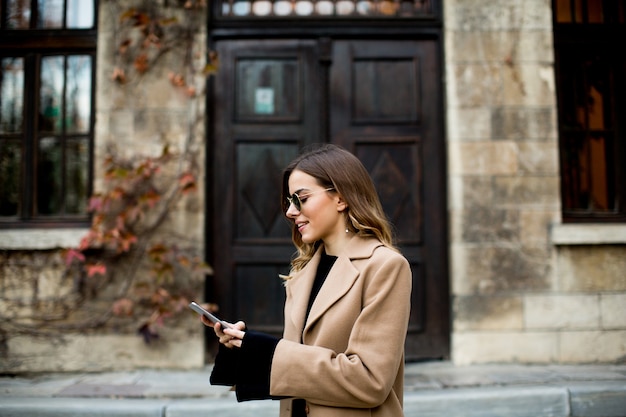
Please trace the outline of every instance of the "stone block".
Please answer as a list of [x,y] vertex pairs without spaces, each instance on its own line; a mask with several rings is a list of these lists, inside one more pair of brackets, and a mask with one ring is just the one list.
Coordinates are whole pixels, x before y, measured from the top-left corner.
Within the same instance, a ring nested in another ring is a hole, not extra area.
[[170,328],[161,328],[161,339],[151,344],[145,344],[142,338],[134,334],[127,335],[111,333],[107,334],[91,335],[78,334],[66,335],[62,341],[42,340],[26,336],[18,336],[8,339],[8,350],[12,359],[11,363],[3,363],[0,368],[1,372],[22,372],[36,369],[40,372],[95,372],[105,370],[118,370],[138,368],[173,369],[192,369],[204,366],[204,345],[201,325],[196,333]]
[[82,399],[52,398],[12,398],[3,401],[0,405],[0,416],[6,416],[17,417],[21,416],[36,417],[153,417],[163,417],[164,413],[166,400],[126,399],[118,399],[114,401],[110,399]]
[[479,247],[466,247],[462,253],[464,270],[463,275],[457,282],[456,288],[459,294],[506,294],[530,291],[546,291],[552,288],[550,259],[546,251],[539,248],[525,247],[492,247],[483,245]]
[[449,156],[450,158],[449,167],[452,174],[473,175],[501,175],[514,174],[518,171],[517,160],[517,149],[514,143],[510,142],[479,142],[465,143],[455,142],[449,144]]
[[452,360],[457,365],[462,365],[482,363],[496,363],[501,362],[512,363],[553,363],[558,357],[558,337],[556,333],[548,332],[544,333],[538,332],[454,332],[452,338]]
[[454,330],[458,331],[473,330],[521,330],[523,326],[523,305],[520,297],[507,297],[459,296],[454,298],[453,309],[453,320]]
[[568,386],[570,395],[571,413],[572,417],[623,417],[626,413],[626,383],[623,381],[606,381],[604,382],[597,382],[592,385],[588,384],[573,384]]
[[482,175],[480,176],[466,176],[462,177],[462,207],[490,207],[493,203],[493,193],[492,176]]
[[64,267],[57,264],[55,268],[46,269],[39,274],[37,289],[37,300],[53,300],[71,296],[74,290],[74,284],[71,277],[64,274]]
[[466,260],[469,258],[465,255],[468,250],[467,245],[457,243],[453,240],[450,244],[450,280],[451,286],[450,290],[452,295],[463,295],[472,294],[472,286],[468,285],[468,281],[466,277],[467,273],[467,265]]
[[492,139],[496,140],[533,141],[555,141],[557,137],[557,130],[555,109],[553,106],[537,107],[500,107],[493,110],[492,115]]
[[600,315],[599,296],[595,295],[562,295],[526,295],[524,298],[524,324],[527,329],[598,329],[600,322]]
[[208,416],[231,417],[273,417],[279,414],[280,401],[251,401],[239,403],[233,398],[227,398],[225,399],[213,400],[209,403],[204,399],[180,401],[168,404],[163,417],[204,417]]
[[559,175],[559,159],[558,143],[555,141],[544,142],[532,141],[518,142],[518,166],[521,173],[533,175],[551,175],[555,176]]
[[552,211],[535,210],[524,210],[520,212],[520,241],[525,246],[543,246],[547,247],[549,245],[550,227],[555,221],[560,221],[561,215],[560,211],[556,210]]
[[454,101],[449,104],[453,107],[472,108],[488,106],[501,106],[503,103],[502,78],[501,65],[488,63],[476,64],[455,64],[451,63],[449,66],[451,71],[448,72],[449,82],[454,83],[454,90],[451,91],[450,97]]
[[551,64],[541,63],[523,63],[511,62],[510,65],[504,65],[502,69],[504,97],[503,96],[504,104],[508,106],[554,106],[556,102],[556,96],[554,74],[554,69]]
[[512,210],[506,210],[481,206],[466,208],[463,212],[463,218],[462,223],[463,231],[462,238],[464,242],[518,242],[520,230],[519,212]]
[[477,63],[482,62],[495,62],[503,64],[509,64],[542,63],[549,66],[554,60],[553,52],[552,32],[548,30],[542,31],[521,31],[517,30],[487,31],[480,31],[466,31],[462,32],[450,31],[446,32],[446,59],[451,62]]
[[552,12],[550,2],[539,0],[528,0],[521,2],[513,2],[506,0],[455,0],[447,2],[444,8],[446,25],[449,30],[470,31],[515,30],[550,30],[552,26]]
[[603,331],[600,330],[596,331],[573,331],[563,332],[559,334],[559,361],[565,363],[606,362],[616,362],[623,361],[626,356],[626,330]]
[[494,387],[492,388],[468,388],[442,391],[428,390],[417,393],[405,394],[404,405],[404,414],[408,416],[431,417],[500,417],[504,416],[511,417],[545,416],[556,417],[565,417],[569,415],[568,393],[566,389],[557,387],[524,387],[520,388],[504,387]]
[[578,245],[574,246],[557,246],[557,277],[561,291],[572,292],[626,291],[626,246],[618,245]]
[[619,294],[601,294],[600,297],[601,325],[602,329],[626,329],[626,293],[621,293]]
[[513,176],[509,177],[498,177],[494,178],[494,202],[497,206],[506,207],[515,207],[519,209],[558,209],[560,204],[559,178],[556,176],[538,176],[528,177]]
[[491,113],[489,109],[485,108],[456,108],[448,110],[447,131],[448,141],[461,141],[488,140],[491,136]]

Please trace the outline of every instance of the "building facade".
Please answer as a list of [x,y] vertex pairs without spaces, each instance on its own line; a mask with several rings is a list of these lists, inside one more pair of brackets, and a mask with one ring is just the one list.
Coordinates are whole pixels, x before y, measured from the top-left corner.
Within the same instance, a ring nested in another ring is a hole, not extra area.
[[[626,358],[626,225],[624,216],[626,147],[623,140],[625,130],[614,122],[624,113],[623,72],[602,88],[600,82],[580,91],[613,108],[601,128],[593,124],[599,108],[583,105],[588,137],[610,137],[601,155],[591,152],[590,166],[600,158],[608,166],[603,177],[589,176],[598,202],[590,212],[578,211],[583,181],[574,182],[569,174],[587,172],[564,156],[573,134],[567,122],[567,48],[577,44],[576,32],[564,23],[603,23],[612,15],[610,35],[624,31],[624,5],[609,13],[607,2],[527,0],[523,1],[461,0],[398,2],[266,2],[188,3],[201,23],[187,47],[177,46],[141,77],[120,84],[120,17],[146,3],[96,1],[95,51],[91,191],[103,190],[107,173],[102,164],[113,147],[118,155],[161,155],[165,144],[176,155],[191,154],[198,192],[176,199],[157,235],[207,260],[215,273],[191,284],[198,298],[219,304],[224,317],[244,317],[258,329],[279,333],[282,296],[277,274],[283,272],[292,250],[279,221],[276,175],[301,146],[322,141],[342,144],[357,154],[371,172],[414,271],[413,313],[407,345],[410,359],[448,359],[459,365],[482,363],[614,363]],[[148,343],[136,334],[133,319],[94,320],[92,328],[70,325],[86,321],[85,314],[59,315],[78,296],[76,279],[66,273],[65,250],[79,246],[89,224],[25,221],[9,216],[0,224],[0,304],[5,324],[1,328],[2,372],[99,370],[141,367],[194,368],[211,361],[212,344],[195,317],[183,314],[159,329],[159,338]],[[182,90],[167,74],[188,58],[191,68],[205,68],[213,59],[209,51],[217,51],[218,72],[208,76],[200,70],[188,73]],[[47,328],[53,333],[68,329],[62,341],[45,332],[46,327],[12,326],[48,312],[65,326]],[[186,5],[152,2],[164,16],[180,16]],[[12,1],[3,4],[3,39],[19,42],[6,24]],[[111,303],[116,294],[103,291],[91,303]],[[0,50],[3,60],[20,54],[5,45]],[[8,144],[10,129],[3,126],[2,139]],[[16,81],[3,76],[3,90]],[[605,39],[593,29],[599,45]],[[614,67],[624,69],[624,57]]]

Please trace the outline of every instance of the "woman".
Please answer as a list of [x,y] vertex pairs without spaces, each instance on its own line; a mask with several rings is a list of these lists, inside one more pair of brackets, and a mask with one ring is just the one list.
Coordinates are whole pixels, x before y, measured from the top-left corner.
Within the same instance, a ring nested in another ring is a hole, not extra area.
[[[285,277],[286,294],[284,335],[282,339],[246,329],[245,323],[239,322],[225,330],[217,323],[213,329],[221,342],[211,377],[211,384],[235,385],[238,400],[281,398],[280,417],[402,416],[404,361],[404,345],[410,309],[411,274],[408,261],[392,247],[391,232],[372,181],[362,164],[355,156],[338,146],[326,145],[299,156],[284,170],[282,183],[283,209],[292,226],[292,238],[298,251],[292,262],[290,276]],[[205,325],[213,325],[203,317]]]

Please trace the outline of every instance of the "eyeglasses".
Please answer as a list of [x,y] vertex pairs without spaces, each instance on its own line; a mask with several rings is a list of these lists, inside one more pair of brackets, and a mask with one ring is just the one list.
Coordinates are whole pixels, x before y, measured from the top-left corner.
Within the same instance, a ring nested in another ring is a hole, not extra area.
[[308,197],[314,194],[333,190],[335,189],[331,187],[326,189],[312,192],[310,192],[301,197],[296,193],[294,193],[289,197],[287,197],[287,202],[288,200],[289,205],[293,204],[295,208],[299,211],[301,211],[302,204],[303,204],[307,201]]

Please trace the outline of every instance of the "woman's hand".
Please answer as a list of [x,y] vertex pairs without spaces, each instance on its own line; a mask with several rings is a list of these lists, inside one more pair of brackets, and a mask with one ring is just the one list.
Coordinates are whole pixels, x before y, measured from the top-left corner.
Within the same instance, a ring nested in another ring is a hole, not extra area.
[[244,330],[246,327],[244,322],[240,321],[234,324],[228,323],[231,327],[223,329],[220,323],[214,324],[204,316],[201,316],[201,321],[207,326],[212,327],[221,344],[228,348],[241,347],[243,338],[245,334]]

